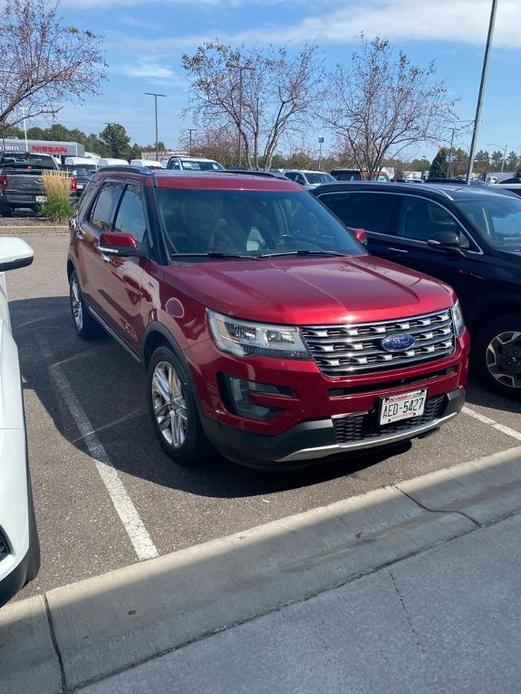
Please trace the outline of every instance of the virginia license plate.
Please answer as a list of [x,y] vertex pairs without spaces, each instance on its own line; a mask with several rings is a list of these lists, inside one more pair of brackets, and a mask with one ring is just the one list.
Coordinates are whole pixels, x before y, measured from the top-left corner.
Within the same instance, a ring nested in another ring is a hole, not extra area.
[[421,416],[424,412],[427,395],[427,390],[425,389],[386,397],[381,399],[380,414],[380,424],[383,425],[398,421],[405,419]]
[[36,195],[35,197],[35,201],[38,203],[43,203],[47,202],[47,197],[42,195]]

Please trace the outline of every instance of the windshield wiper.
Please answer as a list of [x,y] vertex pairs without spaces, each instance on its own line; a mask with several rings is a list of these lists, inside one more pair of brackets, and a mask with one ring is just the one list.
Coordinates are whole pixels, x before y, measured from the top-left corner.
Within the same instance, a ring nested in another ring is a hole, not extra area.
[[259,259],[255,256],[240,254],[230,253],[226,253],[215,251],[211,251],[206,253],[199,253],[195,252],[191,253],[179,253],[175,252],[170,254],[172,258],[190,258],[192,257],[199,258],[232,259],[245,259],[254,260]]
[[335,256],[345,257],[349,254],[341,252],[332,250],[320,250],[302,249],[297,250],[284,251],[262,254],[257,257],[262,258],[268,258],[280,256],[297,255],[301,256],[306,255],[312,255]]

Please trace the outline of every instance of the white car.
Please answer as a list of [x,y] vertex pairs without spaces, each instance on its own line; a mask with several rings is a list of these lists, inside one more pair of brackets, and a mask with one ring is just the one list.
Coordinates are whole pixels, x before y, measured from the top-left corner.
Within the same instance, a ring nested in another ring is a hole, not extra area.
[[224,167],[218,162],[214,160],[200,157],[180,156],[171,156],[167,163],[167,169],[193,171],[223,171]]
[[33,250],[22,239],[5,237],[0,239],[0,606],[4,604],[21,588],[38,574],[40,563],[40,551],[35,518],[27,456],[27,447],[21,382],[17,348],[12,336],[4,272],[30,265],[33,259]]
[[302,185],[307,189],[312,189],[317,187],[322,184],[335,182],[335,180],[329,173],[321,171],[303,170],[289,170],[284,172],[286,177]]

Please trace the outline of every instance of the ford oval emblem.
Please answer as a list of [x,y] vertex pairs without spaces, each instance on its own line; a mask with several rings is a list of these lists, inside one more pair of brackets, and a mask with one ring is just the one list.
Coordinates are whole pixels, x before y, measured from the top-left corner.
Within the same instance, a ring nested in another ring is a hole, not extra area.
[[381,345],[384,350],[388,352],[402,352],[411,348],[415,343],[415,338],[411,334],[405,333],[394,333],[381,340]]

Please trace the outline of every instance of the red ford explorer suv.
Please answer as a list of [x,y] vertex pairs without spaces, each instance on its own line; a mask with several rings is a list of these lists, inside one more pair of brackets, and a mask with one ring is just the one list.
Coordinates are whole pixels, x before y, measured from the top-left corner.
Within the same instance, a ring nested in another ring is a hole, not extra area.
[[148,371],[147,398],[160,445],[176,460],[187,465],[208,454],[212,446],[229,459],[251,466],[301,466],[332,455],[372,448],[425,435],[456,416],[463,404],[468,362],[468,337],[454,292],[444,284],[368,254],[352,233],[307,192],[291,181],[216,172],[194,173],[112,167],[95,174],[83,195],[71,224],[71,240],[67,266],[72,314],[78,335],[91,338],[100,324]]

